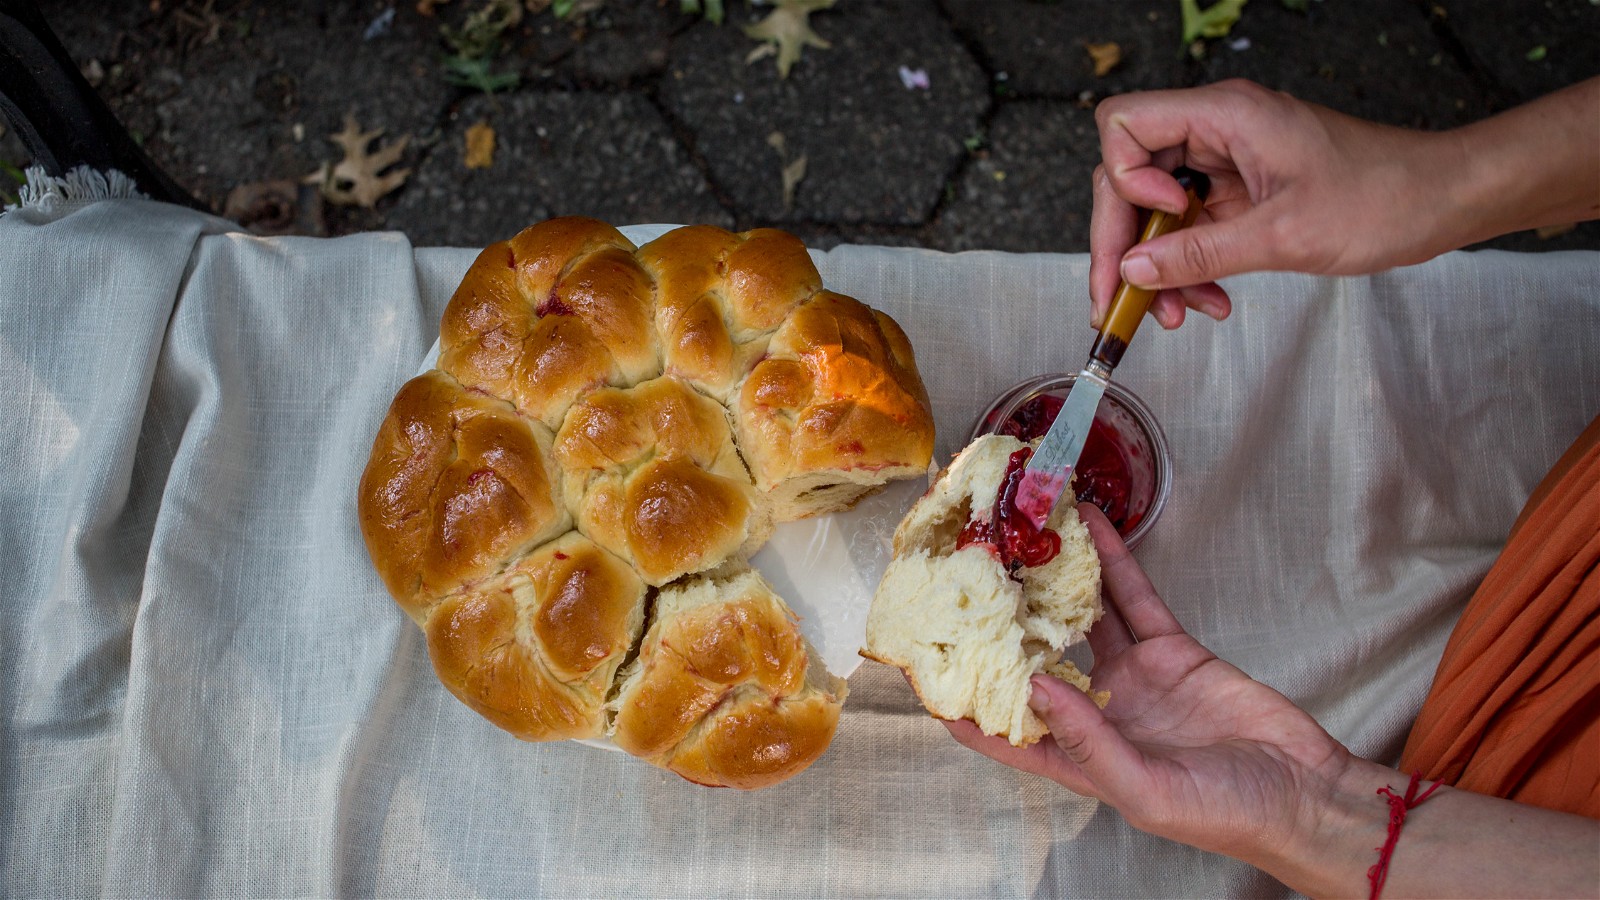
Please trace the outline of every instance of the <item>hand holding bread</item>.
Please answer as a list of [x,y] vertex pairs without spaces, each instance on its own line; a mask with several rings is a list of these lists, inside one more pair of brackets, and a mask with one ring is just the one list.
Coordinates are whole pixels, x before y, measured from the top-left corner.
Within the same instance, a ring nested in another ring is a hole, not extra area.
[[1033,674],[1048,673],[1089,691],[1089,680],[1060,655],[1065,646],[1081,640],[1101,614],[1099,562],[1087,532],[1070,504],[1056,507],[1046,525],[1059,540],[1059,550],[1042,564],[1029,566],[1006,558],[991,537],[1006,501],[1001,488],[1011,461],[1026,445],[1015,438],[996,434],[977,438],[939,475],[931,489],[909,511],[894,534],[894,557],[877,589],[868,620],[863,656],[902,668],[929,713],[944,720],[971,720],[985,734],[1002,736],[1018,747],[1034,743],[1048,730],[1027,705]]

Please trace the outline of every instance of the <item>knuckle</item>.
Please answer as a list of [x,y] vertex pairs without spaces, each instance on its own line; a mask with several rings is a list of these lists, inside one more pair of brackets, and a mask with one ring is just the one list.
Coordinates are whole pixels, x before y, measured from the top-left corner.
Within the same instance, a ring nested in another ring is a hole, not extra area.
[[1213,242],[1195,233],[1190,233],[1185,240],[1180,243],[1178,260],[1186,277],[1208,280],[1208,273],[1215,272],[1218,254]]
[[1121,95],[1104,99],[1095,105],[1094,112],[1094,119],[1098,128],[1103,132],[1114,122],[1119,113],[1123,111],[1129,102]]
[[1241,77],[1233,77],[1217,83],[1216,87],[1230,93],[1251,99],[1259,99],[1271,94],[1271,91],[1258,83]]
[[1114,97],[1105,99],[1097,103],[1093,111],[1093,117],[1097,127],[1103,131],[1118,100]]
[[1299,225],[1291,217],[1279,215],[1273,218],[1267,225],[1262,240],[1271,255],[1287,268],[1301,270],[1314,265],[1313,251]]
[[1268,88],[1255,82],[1240,78],[1236,78],[1220,83],[1226,90],[1232,115],[1243,120],[1249,120],[1253,117],[1277,115],[1274,110],[1282,104],[1286,95]]
[[1092,748],[1086,734],[1081,732],[1077,732],[1070,734],[1057,734],[1052,731],[1052,737],[1059,748],[1075,763],[1081,766],[1089,762],[1092,755]]

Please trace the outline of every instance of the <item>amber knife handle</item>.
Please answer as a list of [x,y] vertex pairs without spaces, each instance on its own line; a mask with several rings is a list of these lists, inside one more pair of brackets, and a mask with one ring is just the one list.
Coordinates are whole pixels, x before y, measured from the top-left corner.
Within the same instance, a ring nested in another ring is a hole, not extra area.
[[[1104,366],[1107,371],[1115,368],[1147,312],[1156,292],[1134,286],[1123,280],[1113,298],[1090,352],[1091,360]],[[1193,224],[1204,204],[1210,189],[1210,180],[1205,174],[1185,167],[1180,167],[1171,172],[1188,197],[1188,206],[1181,216],[1157,210],[1152,211],[1139,240],[1142,243]]]

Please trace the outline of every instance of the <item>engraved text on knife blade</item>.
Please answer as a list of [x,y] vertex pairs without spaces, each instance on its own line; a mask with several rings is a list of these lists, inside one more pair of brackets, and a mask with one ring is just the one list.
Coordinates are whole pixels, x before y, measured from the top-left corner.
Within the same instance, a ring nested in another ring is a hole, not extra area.
[[1044,440],[1029,461],[1016,498],[1017,509],[1042,528],[1050,513],[1069,483],[1071,471],[1080,457],[1106,384],[1104,380],[1084,371],[1080,374]]

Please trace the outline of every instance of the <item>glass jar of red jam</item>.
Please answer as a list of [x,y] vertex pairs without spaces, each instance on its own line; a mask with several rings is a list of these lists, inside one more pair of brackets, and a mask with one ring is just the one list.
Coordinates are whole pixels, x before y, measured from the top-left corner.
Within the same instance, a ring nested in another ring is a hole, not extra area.
[[[1171,490],[1172,462],[1167,440],[1150,408],[1135,394],[1116,382],[1111,382],[1098,408],[1095,420],[1074,473],[1074,488],[1078,500],[1090,502],[1103,509],[1131,549],[1148,534],[1164,508]],[[1076,374],[1045,374],[1027,380],[1002,393],[978,419],[968,440],[997,431],[1028,441],[1044,436],[1076,378]]]

